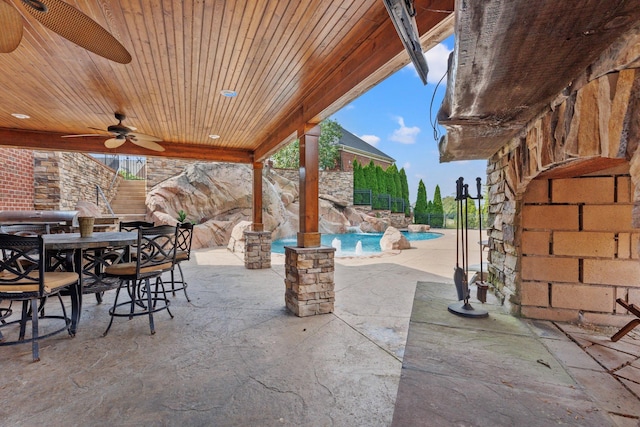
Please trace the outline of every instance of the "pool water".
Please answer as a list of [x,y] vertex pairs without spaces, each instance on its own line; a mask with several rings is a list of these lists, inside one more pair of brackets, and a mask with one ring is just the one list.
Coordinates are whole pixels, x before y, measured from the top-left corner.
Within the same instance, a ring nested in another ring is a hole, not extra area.
[[[383,233],[346,233],[344,234],[321,234],[321,241],[322,245],[336,248],[336,256],[364,256],[378,254],[381,252],[380,243]],[[272,252],[277,253],[284,254],[284,246],[295,246],[297,243],[296,237],[279,239],[272,242]],[[419,233],[412,233],[402,232],[405,237],[410,241],[427,240],[438,238],[442,234],[433,232]]]

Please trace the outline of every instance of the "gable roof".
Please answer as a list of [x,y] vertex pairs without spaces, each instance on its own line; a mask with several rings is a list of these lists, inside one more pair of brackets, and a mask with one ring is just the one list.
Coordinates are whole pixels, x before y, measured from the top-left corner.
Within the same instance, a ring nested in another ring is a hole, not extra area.
[[394,163],[396,160],[355,135],[341,127],[342,137],[338,140],[337,145],[345,151],[351,152],[387,162]]

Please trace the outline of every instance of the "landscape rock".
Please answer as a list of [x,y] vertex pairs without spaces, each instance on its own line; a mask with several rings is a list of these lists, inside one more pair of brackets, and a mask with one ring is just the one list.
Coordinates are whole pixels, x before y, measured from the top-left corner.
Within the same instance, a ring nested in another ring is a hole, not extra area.
[[[231,251],[243,251],[243,232],[251,223],[252,213],[253,170],[249,165],[208,162],[191,164],[180,174],[161,182],[149,191],[146,201],[147,209],[147,220],[160,224],[176,224],[179,210],[183,210],[187,215],[186,221],[194,222],[192,249],[227,245]],[[273,240],[294,236],[299,230],[299,198],[298,183],[279,175],[273,168],[263,168],[263,226],[265,231],[271,231]],[[384,232],[389,225],[388,221],[361,212],[352,207],[347,207],[347,203],[329,195],[320,195],[319,200],[319,217],[318,232],[325,234],[345,233],[355,228],[365,232]]]
[[241,221],[233,227],[229,241],[227,247],[229,251],[234,252],[244,253],[245,245],[245,239],[244,232],[251,229],[252,221]]
[[410,242],[406,238],[399,230],[393,227],[388,227],[380,241],[380,246],[382,251],[395,250],[402,250],[411,248]]
[[413,233],[419,233],[428,232],[430,229],[430,225],[424,224],[409,224],[407,227],[408,232]]

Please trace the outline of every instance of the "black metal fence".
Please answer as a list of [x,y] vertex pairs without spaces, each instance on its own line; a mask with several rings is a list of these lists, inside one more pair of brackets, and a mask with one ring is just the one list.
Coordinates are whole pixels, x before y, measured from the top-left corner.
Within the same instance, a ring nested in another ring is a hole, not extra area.
[[146,157],[111,154],[91,154],[96,160],[117,171],[117,174],[128,180],[139,180],[146,179]]

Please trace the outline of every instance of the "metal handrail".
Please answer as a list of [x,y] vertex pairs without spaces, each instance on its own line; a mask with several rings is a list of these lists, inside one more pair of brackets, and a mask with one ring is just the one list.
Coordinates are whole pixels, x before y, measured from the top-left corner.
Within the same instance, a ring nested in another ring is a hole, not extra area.
[[99,198],[101,197],[105,203],[106,206],[112,217],[115,217],[115,214],[112,209],[103,191],[99,185],[96,185],[96,205],[100,206],[99,205]]

